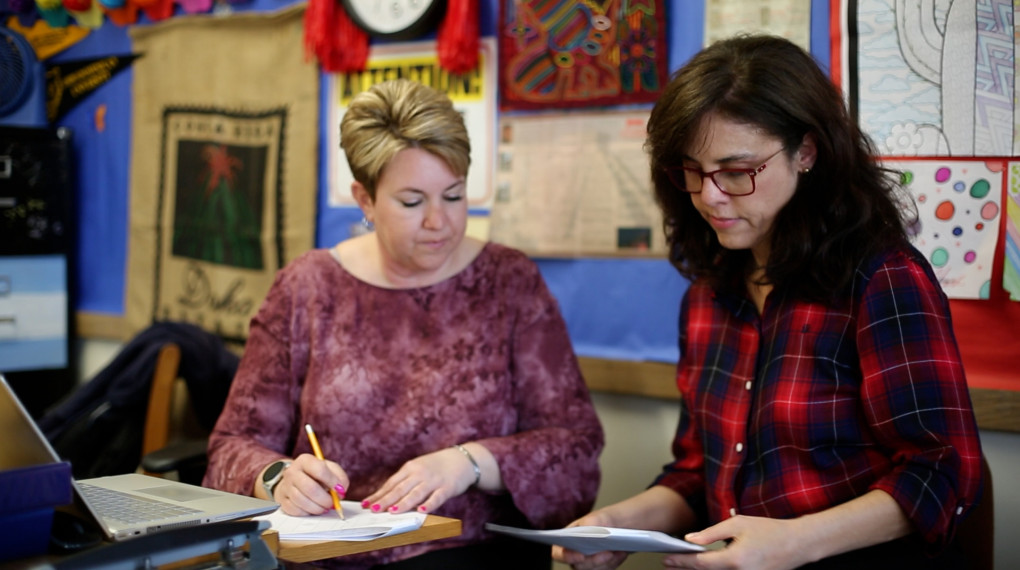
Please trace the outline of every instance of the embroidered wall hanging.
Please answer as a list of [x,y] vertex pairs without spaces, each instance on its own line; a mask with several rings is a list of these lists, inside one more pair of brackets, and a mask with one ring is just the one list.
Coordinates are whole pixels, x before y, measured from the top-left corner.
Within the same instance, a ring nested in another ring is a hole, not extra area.
[[146,55],[134,64],[134,105],[128,279],[125,294],[125,316],[132,335],[156,321],[172,320],[191,323],[231,341],[246,340],[249,324],[281,267],[314,246],[319,104],[319,73],[314,63],[305,61],[302,46],[302,4],[273,13],[244,13],[228,17],[182,16],[155,25],[131,28],[134,49]]
[[667,46],[665,6],[663,0],[500,0],[499,42],[501,110],[528,110],[633,104],[654,102],[667,82]]

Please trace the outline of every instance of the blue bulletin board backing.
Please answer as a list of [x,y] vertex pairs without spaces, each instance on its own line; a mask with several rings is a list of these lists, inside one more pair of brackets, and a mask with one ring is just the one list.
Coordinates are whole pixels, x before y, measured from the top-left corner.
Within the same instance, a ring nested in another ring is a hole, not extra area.
[[[132,107],[132,73],[129,69],[118,74],[65,115],[58,124],[72,128],[78,175],[78,228],[77,252],[80,270],[73,280],[78,311],[118,316],[124,313],[129,205],[128,200]],[[676,344],[676,322],[679,302],[688,285],[665,260],[626,258],[537,259],[549,287],[560,303],[578,355],[627,360],[675,361],[678,355]],[[358,209],[330,207],[328,203],[326,140],[336,125],[326,124],[327,114],[321,112],[318,207],[316,223],[316,246],[327,247],[349,236],[349,227],[362,219]],[[669,70],[674,70],[701,47],[704,16],[703,1],[669,2]],[[109,55],[131,54],[131,43],[126,30],[107,21],[78,44],[52,59],[57,62]],[[811,0],[811,25],[812,51],[823,68],[829,65],[829,0]],[[498,0],[480,0],[481,35],[492,36],[498,16]],[[249,4],[234,4],[235,11],[272,11],[294,3],[289,0],[255,0]],[[329,103],[324,88],[319,91],[323,110]],[[147,25],[144,15],[139,25]]]

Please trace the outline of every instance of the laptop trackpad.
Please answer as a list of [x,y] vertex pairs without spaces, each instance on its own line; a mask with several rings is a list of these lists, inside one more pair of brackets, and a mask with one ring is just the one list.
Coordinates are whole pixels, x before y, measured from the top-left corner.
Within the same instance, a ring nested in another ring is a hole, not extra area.
[[204,492],[200,489],[195,489],[187,487],[172,485],[167,485],[142,489],[137,489],[135,492],[143,493],[179,502],[184,502],[207,498],[215,498],[217,495],[213,493]]

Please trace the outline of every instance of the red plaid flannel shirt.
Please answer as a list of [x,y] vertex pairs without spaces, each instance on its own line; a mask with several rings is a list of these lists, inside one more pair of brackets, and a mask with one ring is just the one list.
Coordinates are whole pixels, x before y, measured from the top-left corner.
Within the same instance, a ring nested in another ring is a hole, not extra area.
[[947,300],[927,262],[912,248],[887,254],[858,270],[851,301],[841,308],[783,298],[780,290],[770,293],[760,318],[749,299],[717,295],[705,285],[693,283],[681,304],[678,383],[682,396],[682,411],[673,448],[675,459],[654,482],[676,490],[713,523],[738,514],[789,519],[838,505],[877,488],[894,497],[922,537],[936,551],[951,540],[956,524],[979,497],[981,480],[979,438],[959,353],[951,325]]

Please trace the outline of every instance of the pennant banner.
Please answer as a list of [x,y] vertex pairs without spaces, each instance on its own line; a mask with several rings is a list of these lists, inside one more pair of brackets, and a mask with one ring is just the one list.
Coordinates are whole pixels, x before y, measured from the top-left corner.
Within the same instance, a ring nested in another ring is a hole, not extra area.
[[138,56],[134,55],[114,56],[85,60],[80,60],[46,65],[46,107],[48,120],[52,122],[60,118],[88,95],[107,82],[120,71],[127,69]]

